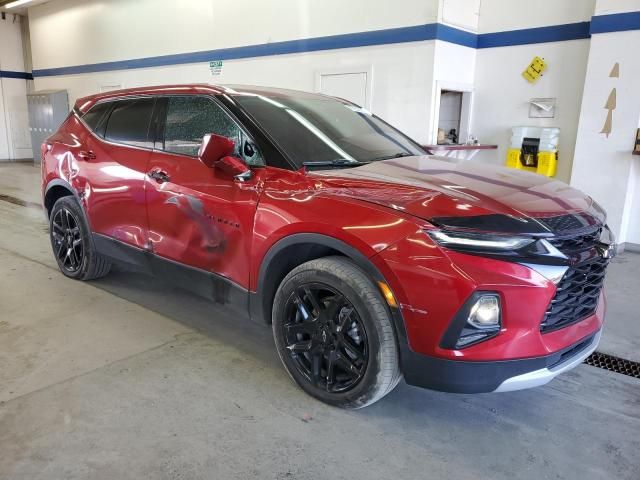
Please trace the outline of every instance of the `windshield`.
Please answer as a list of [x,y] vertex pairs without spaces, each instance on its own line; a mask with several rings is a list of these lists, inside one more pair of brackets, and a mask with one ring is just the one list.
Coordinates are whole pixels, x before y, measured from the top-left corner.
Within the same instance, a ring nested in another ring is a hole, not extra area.
[[304,166],[346,166],[397,157],[413,155],[424,155],[425,151],[417,144],[395,129],[363,108],[330,97],[310,96],[288,96],[268,97],[261,95],[238,95],[233,98],[257,121],[295,164],[298,168]]

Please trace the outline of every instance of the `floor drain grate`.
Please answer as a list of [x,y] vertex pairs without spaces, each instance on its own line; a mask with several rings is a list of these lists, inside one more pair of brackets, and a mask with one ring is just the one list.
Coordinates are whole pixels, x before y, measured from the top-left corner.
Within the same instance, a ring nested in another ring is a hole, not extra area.
[[640,378],[640,363],[599,352],[595,352],[587,358],[584,363],[593,366],[625,375],[637,378]]

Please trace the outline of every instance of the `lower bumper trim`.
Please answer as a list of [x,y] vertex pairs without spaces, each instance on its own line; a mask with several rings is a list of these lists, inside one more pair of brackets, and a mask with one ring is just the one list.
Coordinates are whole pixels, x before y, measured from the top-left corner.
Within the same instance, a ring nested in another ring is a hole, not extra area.
[[512,377],[506,380],[499,385],[495,392],[505,392],[531,388],[544,385],[552,380],[558,375],[574,368],[580,364],[595,351],[599,343],[601,336],[601,330],[592,338],[590,343],[586,345],[567,359],[549,368],[540,369]]
[[405,345],[401,347],[401,367],[407,384],[435,390],[456,393],[470,393],[503,392],[539,386],[549,382],[556,376],[578,365],[596,349],[602,332],[598,331],[562,350],[546,356],[514,360],[494,361],[461,361],[438,358],[415,353]]

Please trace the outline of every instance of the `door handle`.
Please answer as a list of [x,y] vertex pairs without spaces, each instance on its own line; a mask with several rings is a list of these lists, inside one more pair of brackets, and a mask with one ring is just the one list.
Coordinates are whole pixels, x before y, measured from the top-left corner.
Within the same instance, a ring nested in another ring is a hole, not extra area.
[[85,160],[92,160],[96,159],[96,155],[93,151],[89,150],[90,151],[79,151],[77,155],[80,159]]
[[165,172],[161,170],[157,169],[153,170],[151,170],[147,175],[158,183],[162,183],[169,182],[170,180],[170,176]]

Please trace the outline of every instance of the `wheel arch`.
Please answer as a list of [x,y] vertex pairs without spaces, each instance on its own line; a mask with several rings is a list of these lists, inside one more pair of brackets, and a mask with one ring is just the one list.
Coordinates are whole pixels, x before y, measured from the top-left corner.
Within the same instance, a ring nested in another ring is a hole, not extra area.
[[[316,233],[299,233],[290,235],[278,241],[268,250],[263,259],[259,269],[256,292],[250,295],[249,304],[250,315],[253,320],[267,324],[271,323],[271,310],[274,297],[277,290],[285,276],[294,268],[303,263],[314,259],[332,255],[340,255],[348,258],[364,271],[376,282],[381,281],[389,285],[384,276],[369,258],[352,246],[336,238]],[[392,308],[385,302],[391,316],[399,342],[406,342],[406,331],[400,308]]]
[[48,183],[44,193],[43,204],[47,219],[49,218],[51,210],[58,199],[67,196],[74,196],[78,201],[84,211],[84,207],[76,190],[67,182],[61,179],[54,179]]

